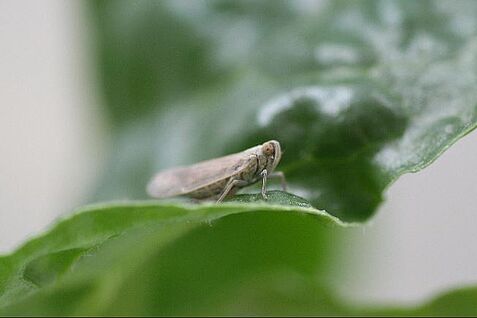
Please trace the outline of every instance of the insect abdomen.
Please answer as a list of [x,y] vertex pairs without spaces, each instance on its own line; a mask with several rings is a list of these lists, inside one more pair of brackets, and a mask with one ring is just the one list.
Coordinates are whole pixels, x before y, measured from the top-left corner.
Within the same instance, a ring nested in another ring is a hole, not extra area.
[[[215,198],[220,196],[225,189],[230,180],[236,179],[246,181],[247,185],[253,183],[255,179],[255,175],[257,171],[258,167],[258,160],[252,158],[245,167],[237,174],[232,176],[215,182],[205,186],[197,189],[185,195],[196,199]],[[234,187],[229,191],[228,196],[234,195],[239,189],[239,187]]]
[[230,178],[227,178],[213,183],[209,185],[199,188],[187,194],[186,195],[193,198],[198,199],[212,198],[220,195],[224,189]]

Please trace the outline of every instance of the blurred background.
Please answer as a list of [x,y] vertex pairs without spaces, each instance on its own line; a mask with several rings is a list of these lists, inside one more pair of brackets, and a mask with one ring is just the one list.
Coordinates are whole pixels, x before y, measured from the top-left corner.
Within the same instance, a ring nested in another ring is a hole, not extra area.
[[[108,154],[116,152],[110,138],[114,129],[106,117],[97,61],[97,34],[93,29],[90,9],[87,2],[47,0],[42,2],[32,1],[0,1],[0,225],[0,253],[8,253],[27,239],[42,232],[57,218],[70,212],[75,208],[92,201],[103,172],[108,169]],[[473,244],[477,225],[475,202],[477,191],[474,172],[477,159],[477,132],[465,137],[448,150],[433,164],[419,173],[402,177],[385,192],[386,201],[376,214],[365,226],[354,229],[340,230],[336,277],[330,278],[340,293],[352,300],[368,302],[380,301],[419,302],[442,290],[477,282],[477,244]],[[308,1],[297,1],[301,7],[319,9],[319,3]]]

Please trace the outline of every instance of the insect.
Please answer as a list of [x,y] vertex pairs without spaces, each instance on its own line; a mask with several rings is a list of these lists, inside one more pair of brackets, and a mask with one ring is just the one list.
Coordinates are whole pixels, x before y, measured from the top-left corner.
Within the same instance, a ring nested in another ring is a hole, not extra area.
[[280,178],[283,190],[286,190],[286,184],[283,172],[273,172],[281,159],[282,151],[278,141],[272,140],[238,153],[201,162],[185,167],[179,167],[170,169],[160,172],[153,177],[147,187],[147,191],[152,197],[163,198],[182,195],[197,199],[217,199],[217,202],[221,202],[225,198],[233,195],[240,189],[255,183],[261,180],[262,184],[261,193],[263,198],[267,200],[266,190],[267,178],[276,177]]

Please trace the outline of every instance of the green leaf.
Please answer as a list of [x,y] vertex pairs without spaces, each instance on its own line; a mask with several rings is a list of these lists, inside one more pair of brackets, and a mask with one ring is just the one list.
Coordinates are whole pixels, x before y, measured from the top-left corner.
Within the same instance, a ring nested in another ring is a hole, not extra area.
[[[304,200],[281,192],[271,192],[268,203],[254,202],[253,197],[245,199],[251,203],[202,204],[198,205],[150,202],[133,202],[98,205],[84,208],[59,223],[43,236],[32,240],[11,255],[0,258],[0,313],[20,315],[152,315],[232,312],[232,309],[221,308],[222,304],[231,303],[237,290],[252,290],[258,275],[266,272],[268,277],[260,285],[280,283],[282,272],[296,273],[298,280],[314,279],[326,260],[325,232],[335,225],[344,225],[335,218],[321,211],[303,206]],[[275,201],[287,201],[290,205],[277,205]]]
[[[55,225],[49,232],[30,241],[14,253],[0,258],[0,315],[42,316],[75,315],[317,315],[477,315],[477,288],[470,288],[453,291],[417,307],[372,308],[368,309],[349,305],[334,294],[327,284],[327,276],[336,272],[336,268],[327,271],[331,243],[329,233],[337,226],[346,225],[326,213],[303,205],[304,200],[282,192],[271,192],[267,205],[255,196],[242,195],[236,200],[250,203],[230,202],[218,205],[212,204],[196,205],[147,201],[104,204],[84,208]],[[278,201],[286,201],[289,205],[277,205]]]
[[285,152],[278,168],[285,172],[292,192],[303,196],[315,206],[348,221],[364,221],[371,217],[382,200],[382,192],[402,174],[418,171],[432,162],[453,143],[477,126],[477,43],[475,31],[477,3],[461,1],[457,4],[433,1],[333,1],[319,6],[310,1],[309,6],[292,1],[196,1],[193,6],[183,1],[138,2],[131,6],[129,2],[98,2],[93,11],[98,22],[100,63],[104,88],[113,122],[120,126],[110,166],[95,199],[145,198],[144,186],[156,170],[240,151],[270,139],[279,140]]
[[385,308],[360,311],[360,314],[370,316],[427,316],[450,316],[467,317],[477,315],[477,305],[475,301],[477,298],[477,287],[467,287],[458,289],[438,295],[431,300],[415,307],[401,308]]

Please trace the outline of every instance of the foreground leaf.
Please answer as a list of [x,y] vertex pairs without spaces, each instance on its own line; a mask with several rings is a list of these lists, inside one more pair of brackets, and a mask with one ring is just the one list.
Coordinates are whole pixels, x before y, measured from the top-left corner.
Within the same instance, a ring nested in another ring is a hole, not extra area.
[[[145,314],[178,314],[215,312],[221,304],[230,301],[238,286],[263,272],[274,273],[269,279],[279,279],[281,271],[296,272],[298,276],[314,277],[326,259],[325,231],[333,224],[343,224],[332,216],[310,207],[301,207],[303,200],[282,192],[272,192],[268,203],[234,203],[194,205],[174,204],[162,204],[155,202],[135,202],[99,205],[85,208],[57,225],[45,235],[31,241],[11,255],[0,258],[0,305],[6,313],[28,315]],[[274,200],[286,200],[293,205],[273,205]]]
[[[326,271],[330,254],[329,232],[337,225],[345,225],[333,217],[315,209],[303,206],[304,200],[282,192],[271,192],[269,205],[260,201],[249,203],[231,202],[219,205],[208,204],[196,206],[176,203],[130,202],[98,205],[84,208],[59,223],[44,235],[30,241],[12,255],[0,257],[0,315],[113,315],[118,316],[131,315],[477,315],[476,288],[455,291],[416,308],[398,308],[366,309],[350,306],[336,296],[327,284],[327,276],[337,272],[338,268]],[[240,196],[238,200],[253,201],[256,196]],[[292,205],[275,205],[274,202],[287,202]]]

